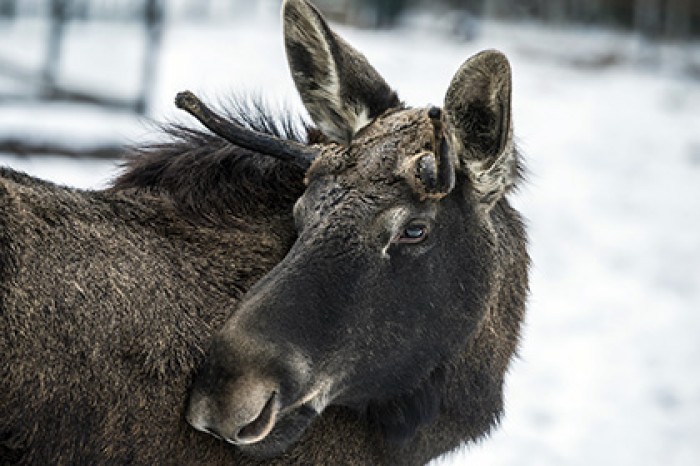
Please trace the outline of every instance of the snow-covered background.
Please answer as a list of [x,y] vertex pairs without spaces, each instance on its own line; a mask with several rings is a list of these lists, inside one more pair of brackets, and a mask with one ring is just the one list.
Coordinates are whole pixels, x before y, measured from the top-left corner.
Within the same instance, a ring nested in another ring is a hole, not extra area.
[[[452,74],[468,56],[485,48],[499,48],[511,58],[514,74],[514,121],[517,135],[530,171],[527,183],[514,200],[529,220],[533,259],[532,292],[519,360],[514,363],[508,380],[506,415],[499,430],[488,439],[436,462],[441,465],[577,465],[694,466],[700,464],[700,82],[687,73],[700,62],[700,44],[659,46],[628,35],[603,31],[544,29],[535,26],[486,22],[475,42],[460,41],[444,34],[440,20],[416,16],[403,28],[390,32],[362,31],[340,26],[336,29],[363,52],[410,105],[440,104]],[[188,88],[216,100],[237,91],[261,92],[273,101],[300,107],[286,68],[278,14],[267,2],[208,23],[174,22],[167,25],[151,113],[154,120],[186,119],[171,104],[175,93]],[[150,122],[128,114],[60,104],[21,102],[0,104],[0,136],[58,140],[81,146],[97,141],[138,142],[155,137]],[[127,24],[72,24],[59,80],[119,96],[134,94],[141,61],[143,30]],[[0,163],[72,186],[100,188],[118,171],[115,161],[0,155]],[[46,25],[35,19],[0,25],[0,58],[39,68]],[[0,77],[0,90],[21,92],[23,83]]]

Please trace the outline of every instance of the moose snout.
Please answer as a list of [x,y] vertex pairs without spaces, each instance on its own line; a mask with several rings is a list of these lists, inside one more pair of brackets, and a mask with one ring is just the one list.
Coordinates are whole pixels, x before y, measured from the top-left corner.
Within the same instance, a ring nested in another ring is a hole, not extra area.
[[274,427],[280,407],[279,386],[271,380],[253,376],[244,376],[229,384],[227,388],[216,395],[207,393],[195,387],[191,393],[186,415],[187,422],[197,430],[208,433],[237,445],[245,445],[255,443],[265,438]]

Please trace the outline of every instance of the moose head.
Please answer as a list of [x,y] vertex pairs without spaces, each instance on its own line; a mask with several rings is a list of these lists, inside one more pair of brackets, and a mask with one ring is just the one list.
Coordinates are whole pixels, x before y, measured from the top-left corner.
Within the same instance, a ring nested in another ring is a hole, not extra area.
[[456,73],[446,93],[444,107],[408,108],[362,55],[331,30],[318,11],[304,0],[285,0],[283,7],[285,45],[293,79],[309,114],[323,135],[321,143],[304,147],[266,140],[267,153],[291,160],[306,170],[306,190],[293,208],[298,238],[286,257],[249,292],[213,340],[206,361],[194,380],[187,412],[188,423],[259,456],[277,455],[298,439],[310,423],[331,404],[369,414],[388,438],[410,438],[420,427],[435,420],[454,402],[467,423],[473,421],[472,438],[486,433],[500,415],[503,376],[516,345],[527,286],[527,256],[520,218],[504,197],[518,180],[519,164],[512,137],[510,68],[505,56],[496,51],[484,51],[467,60]]

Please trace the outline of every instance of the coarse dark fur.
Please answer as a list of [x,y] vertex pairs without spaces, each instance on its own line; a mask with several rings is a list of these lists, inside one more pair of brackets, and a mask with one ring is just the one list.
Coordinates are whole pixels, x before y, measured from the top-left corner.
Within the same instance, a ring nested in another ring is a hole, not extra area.
[[[303,190],[303,173],[294,166],[269,157],[249,153],[217,137],[192,129],[172,126],[173,141],[135,151],[112,188],[102,191],[84,191],[62,187],[0,166],[0,464],[36,465],[53,464],[227,465],[234,464],[369,464],[379,457],[382,443],[354,413],[332,408],[309,432],[307,438],[276,461],[259,461],[242,455],[236,448],[200,434],[187,425],[182,414],[192,374],[201,361],[211,333],[222,324],[243,293],[286,254],[295,237],[290,207]],[[263,132],[296,138],[300,136],[276,126],[276,119],[249,107],[235,119]]]
[[245,452],[262,457],[277,456],[288,450],[329,407],[343,407],[359,413],[386,442],[383,463],[418,464],[432,458],[431,449],[446,450],[489,433],[503,412],[502,390],[505,373],[516,347],[527,293],[528,258],[523,222],[506,197],[520,179],[520,157],[513,143],[511,109],[511,72],[507,59],[498,51],[484,51],[467,60],[457,72],[446,92],[444,108],[414,109],[406,107],[365,58],[331,30],[319,12],[305,0],[285,0],[283,10],[287,55],[295,84],[312,119],[331,142],[319,145],[317,156],[306,173],[306,189],[293,208],[298,237],[283,261],[251,288],[221,330],[217,332],[191,392],[187,418],[192,426],[236,445]]
[[[375,304],[389,314],[358,315],[347,335],[357,332],[359,340],[338,339],[349,350],[371,350],[354,358],[374,370],[368,374],[354,369],[352,361],[341,360],[355,380],[318,415],[311,406],[299,405],[296,416],[281,416],[285,428],[270,433],[269,451],[247,447],[253,455],[281,454],[273,459],[259,459],[188,426],[184,418],[188,389],[214,333],[232,314],[247,322],[257,307],[250,302],[264,290],[281,289],[280,274],[274,265],[298,262],[299,253],[287,254],[298,239],[291,207],[305,190],[302,171],[293,165],[242,149],[217,137],[180,126],[170,130],[176,140],[137,151],[114,187],[100,192],[67,189],[4,168],[0,169],[0,464],[422,464],[490,431],[501,413],[503,378],[516,347],[526,294],[528,261],[522,222],[503,196],[516,169],[502,175],[494,164],[477,178],[478,167],[457,172],[454,190],[440,201],[466,212],[473,249],[463,257],[470,297],[456,307],[451,303],[427,317],[422,328],[416,325],[424,305],[405,315],[412,330],[363,335],[363,327],[380,328],[384,319],[401,325],[390,313],[391,290],[386,288]],[[390,182],[390,191],[423,203],[414,179],[405,180],[383,165],[431,144],[422,138],[433,128],[422,111],[391,110],[357,134],[343,123],[353,118],[352,111],[327,122],[315,96],[305,96],[306,106],[325,134],[312,130],[306,139],[248,108],[236,117],[245,124],[270,134],[304,140],[326,151],[308,173],[307,214],[296,213],[303,237],[313,231],[311,215],[343,205],[348,185],[378,190],[381,203],[389,199],[382,183]],[[283,341],[302,342],[328,348],[338,331],[316,336],[305,318],[324,315],[307,306],[293,320],[282,315],[277,326],[262,316],[255,325]],[[215,338],[206,367],[199,370],[198,388],[212,380],[207,371],[239,360],[251,340],[243,333],[239,348],[226,330]],[[263,362],[262,367],[279,367],[293,386],[298,380],[297,366],[319,369],[322,352],[305,347],[310,361],[265,361],[267,350],[245,356]],[[300,304],[315,304],[303,292],[319,293],[300,273],[282,288],[289,291],[285,306],[268,308],[271,316]],[[318,276],[335,276],[351,285],[359,270],[350,261],[334,270],[309,264],[307,279],[318,284]],[[407,297],[426,282],[438,285],[451,279],[441,272],[408,280],[394,283]],[[349,296],[359,289],[354,284],[325,297],[336,301],[330,322],[350,323],[341,313]],[[467,122],[481,127],[479,149],[500,146],[488,137],[490,109],[484,115]],[[383,139],[404,151],[389,155],[384,164],[363,157],[364,150],[373,155]],[[325,189],[322,182],[325,177],[346,177],[344,190]],[[499,57],[483,56],[471,64],[492,74],[489,63],[502,63]],[[398,104],[394,94],[369,108]],[[287,0],[287,8],[307,8],[305,1]],[[356,228],[340,238],[351,245]],[[350,151],[328,140],[356,144]],[[454,326],[444,334],[443,314]],[[330,242],[313,246],[327,248],[339,240],[329,236]],[[229,372],[250,369],[236,363]],[[239,309],[243,294],[256,284]]]

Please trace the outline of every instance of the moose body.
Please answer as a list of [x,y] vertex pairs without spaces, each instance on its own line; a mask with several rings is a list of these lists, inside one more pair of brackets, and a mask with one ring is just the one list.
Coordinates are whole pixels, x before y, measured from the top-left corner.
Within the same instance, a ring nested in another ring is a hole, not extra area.
[[[69,189],[0,167],[0,385],[0,464],[175,464],[182,465],[279,464],[380,464],[384,458],[381,442],[354,413],[342,409],[330,410],[299,444],[278,459],[267,461],[253,459],[231,446],[199,434],[187,425],[182,414],[193,371],[201,362],[211,334],[224,320],[246,290],[283,258],[294,239],[291,206],[302,189],[302,173],[290,165],[246,152],[214,136],[189,131],[181,141],[155,148],[136,157],[112,189],[96,192]],[[194,188],[203,190],[197,199],[188,198]]]
[[[62,188],[3,168],[0,174],[0,356],[0,463],[30,464],[158,464],[168,460],[181,464],[209,464],[218,449],[222,458],[236,458],[232,451],[199,439],[193,440],[180,415],[192,370],[200,359],[210,332],[223,321],[225,306],[234,304],[246,289],[283,257],[293,237],[287,196],[292,200],[300,183],[291,176],[275,177],[275,169],[269,173],[271,183],[279,182],[278,205],[265,206],[266,201],[231,190],[228,197],[215,202],[231,202],[226,223],[205,221],[160,185],[128,187],[127,174],[118,188],[99,193]],[[207,150],[222,150],[227,153],[197,161],[196,145],[173,145],[170,150],[187,151],[158,161],[159,152],[138,161],[141,168],[164,170],[185,158],[209,165],[217,181],[237,183],[235,169],[264,170],[247,159],[236,167],[235,160],[241,151],[211,139]],[[212,207],[202,202],[198,215],[214,214]],[[234,161],[227,174],[217,162]],[[257,216],[243,213],[244,208],[256,209]]]
[[283,7],[287,53],[294,81],[316,126],[302,138],[276,128],[269,118],[243,112],[228,123],[187,93],[177,101],[219,136],[182,128],[173,129],[177,140],[139,151],[111,189],[95,192],[67,189],[5,169],[0,170],[0,376],[0,462],[22,464],[421,464],[489,432],[501,415],[503,378],[516,348],[527,290],[528,260],[523,222],[505,198],[518,179],[519,159],[512,142],[510,68],[500,52],[484,52],[468,60],[455,75],[442,108],[412,109],[405,106],[364,57],[332,32],[315,8],[303,0],[286,0]]

